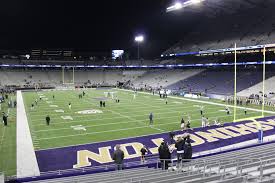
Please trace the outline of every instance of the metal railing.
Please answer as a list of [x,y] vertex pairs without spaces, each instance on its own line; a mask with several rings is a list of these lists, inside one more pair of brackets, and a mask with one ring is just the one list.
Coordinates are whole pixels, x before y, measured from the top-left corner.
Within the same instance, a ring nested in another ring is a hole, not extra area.
[[[235,172],[235,174],[238,178],[240,176],[244,176],[248,173],[255,172],[259,172],[259,176],[257,176],[257,179],[262,180],[263,178],[263,171],[265,166],[269,163],[270,163],[270,160],[263,160],[260,158],[234,158],[229,160],[228,159],[220,160],[204,160],[184,159],[179,162],[176,160],[164,159],[160,160],[157,164],[157,168],[161,167],[164,170],[168,169],[167,168],[167,164],[169,164],[169,167],[175,167],[175,169],[173,170],[180,172],[184,172],[188,175],[199,173],[201,173],[204,175],[201,177],[207,177],[205,176],[214,172],[218,175],[221,175],[221,177],[225,178],[227,174],[231,173],[231,174]],[[255,169],[251,170],[244,173],[243,172],[244,167],[255,162]],[[161,164],[161,166],[158,165]]]
[[[230,172],[231,176],[233,174],[238,177],[244,176],[252,172],[258,172],[259,176],[255,177],[259,180],[262,180],[265,166],[271,163],[275,163],[275,157],[267,160],[263,160],[262,158],[235,158],[220,160],[190,159],[184,159],[178,162],[176,159],[159,159],[155,157],[150,157],[146,159],[146,162],[137,161],[133,162],[124,162],[124,169],[139,167],[152,167],[158,170],[162,169],[168,171],[177,171],[178,174],[183,172],[187,175],[202,174],[202,178],[206,177],[214,173],[217,175],[221,175],[222,179],[226,179],[226,177]],[[112,171],[116,170],[117,164],[110,164],[108,165],[97,166],[91,167],[86,167],[74,169],[61,170],[45,172],[41,172],[40,176],[33,175],[33,178],[46,177],[64,177],[61,175],[80,175],[87,174],[95,172],[103,172]],[[252,170],[243,172],[245,169],[249,169],[249,165]],[[8,177],[8,180],[17,178],[15,177]],[[124,171],[117,171],[122,173]]]

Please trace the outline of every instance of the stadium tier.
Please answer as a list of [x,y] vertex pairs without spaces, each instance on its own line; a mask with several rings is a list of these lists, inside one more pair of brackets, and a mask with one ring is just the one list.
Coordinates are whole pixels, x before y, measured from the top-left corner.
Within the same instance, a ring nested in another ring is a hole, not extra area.
[[193,29],[183,36],[181,40],[175,45],[164,52],[163,55],[166,55],[178,53],[186,53],[202,51],[220,49],[233,48],[235,43],[236,43],[238,47],[251,46],[261,45],[266,44],[270,44],[274,43],[275,33],[274,20],[274,16],[271,12],[272,10],[272,6],[268,7],[268,5],[263,13],[263,11],[259,14],[254,11],[250,12],[241,11],[237,14],[234,14],[230,16],[224,16],[224,17],[206,20],[198,20],[199,22],[190,29]]

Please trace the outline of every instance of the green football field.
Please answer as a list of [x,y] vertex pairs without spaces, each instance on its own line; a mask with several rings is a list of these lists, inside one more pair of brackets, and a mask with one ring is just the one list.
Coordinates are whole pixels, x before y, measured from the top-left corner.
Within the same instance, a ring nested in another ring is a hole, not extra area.
[[[125,138],[167,132],[180,129],[180,121],[182,117],[186,120],[189,114],[191,118],[191,128],[200,127],[201,123],[200,106],[203,105],[205,115],[211,121],[218,118],[223,122],[233,122],[233,115],[227,115],[225,111],[225,106],[220,106],[213,104],[207,104],[194,101],[188,101],[182,98],[174,98],[168,97],[168,104],[157,95],[154,96],[150,94],[139,93],[134,100],[134,93],[130,91],[114,90],[85,90],[86,94],[81,100],[78,96],[83,91],[59,91],[37,92],[27,92],[23,93],[24,102],[35,148],[37,150],[75,145],[91,143]],[[99,99],[105,97],[104,92],[113,92],[120,100],[120,104],[109,98],[106,102],[105,108],[99,106]],[[248,110],[246,117],[243,109],[237,109],[237,119],[260,116],[262,112],[257,112]],[[151,111],[154,116],[154,123],[151,127],[149,124],[149,114]],[[45,118],[48,114],[51,119],[51,124],[47,127]],[[80,113],[89,110],[97,110],[97,113],[87,114]],[[31,109],[31,103],[35,104],[35,99],[38,99],[38,105]],[[70,110],[67,104],[72,103],[72,107]],[[211,100],[211,102],[222,103],[217,101]],[[265,113],[267,116],[272,114]],[[40,96],[43,96],[40,102]],[[53,100],[53,94],[55,97]]]
[[[0,137],[0,172],[5,172],[6,175],[15,175],[16,171],[16,110],[15,108],[9,109],[7,103],[2,103],[0,112],[1,110]],[[2,112],[8,113],[8,125],[6,128],[2,123]],[[8,96],[14,99],[17,97],[13,95]]]
[[[92,90],[85,90],[86,94],[81,100],[78,96],[83,91],[56,91],[34,92],[23,92],[23,97],[34,146],[36,150],[61,147],[75,145],[104,141],[167,132],[180,129],[180,121],[182,117],[186,120],[188,115],[190,115],[192,128],[201,126],[200,105],[204,106],[205,116],[209,118],[211,122],[218,117],[224,123],[233,121],[233,115],[227,115],[225,111],[225,103],[217,100],[201,100],[189,101],[180,97],[168,97],[168,104],[165,104],[165,100],[160,99],[158,95],[153,95],[146,93],[139,93],[133,100],[133,91],[111,90]],[[15,175],[16,171],[16,109],[9,109],[9,123],[7,128],[0,124],[0,172],[4,171],[6,175]],[[99,99],[105,97],[104,92],[114,92],[121,101],[118,103],[111,99],[106,100],[106,107],[102,109],[99,105]],[[237,119],[260,116],[262,112],[257,112],[248,109],[248,113],[245,117],[243,109],[237,109]],[[148,116],[151,111],[154,115],[154,125],[150,126]],[[50,127],[46,125],[45,118],[48,114],[51,118],[51,122]],[[8,112],[7,103],[2,104],[2,112]],[[31,109],[31,104],[35,103],[35,99],[38,99],[38,105]],[[248,108],[259,109],[262,107],[249,105]],[[96,112],[98,113],[84,114],[87,110]],[[70,101],[72,105],[71,110],[67,107]],[[266,110],[274,111],[273,108],[267,107]],[[266,116],[270,116],[275,115],[270,113],[265,113]],[[56,110],[63,110],[63,112],[56,112]],[[39,99],[40,95],[43,97],[41,101]],[[206,101],[209,104],[201,103]],[[221,103],[223,106],[216,105]]]

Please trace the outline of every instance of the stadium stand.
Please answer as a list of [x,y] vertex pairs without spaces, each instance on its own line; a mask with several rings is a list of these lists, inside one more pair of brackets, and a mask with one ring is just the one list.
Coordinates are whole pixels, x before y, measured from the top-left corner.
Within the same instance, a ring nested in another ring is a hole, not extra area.
[[[261,82],[257,84],[242,91],[237,94],[240,96],[244,96],[248,97],[253,94],[259,94],[262,89],[263,82]],[[272,96],[275,91],[274,86],[273,86],[275,82],[275,77],[270,77],[272,78],[268,78],[265,82],[265,87],[266,93],[267,93]]]
[[[245,12],[241,12],[237,15],[230,16],[226,16],[222,18],[216,19],[211,19],[208,21],[202,21],[195,26],[192,31],[184,36],[182,40],[164,52],[163,54],[177,53],[186,52],[193,52],[205,50],[217,49],[226,48],[230,48],[234,47],[235,42],[239,47],[246,46],[253,46],[261,44],[268,44],[273,43],[274,38],[275,34],[274,19],[274,15],[270,13],[272,11],[271,7],[265,7],[265,11],[258,15],[259,12],[253,12],[253,14]],[[218,33],[215,28],[213,29],[211,25],[215,26],[220,25]],[[234,19],[233,16],[237,16]],[[224,35],[226,32],[226,38]]]
[[199,158],[192,160],[189,162],[182,162],[180,168],[176,168],[175,161],[172,162],[172,166],[167,170],[162,170],[158,168],[148,168],[148,167],[128,169],[120,171],[109,172],[85,175],[74,177],[56,178],[58,179],[39,181],[32,181],[32,183],[45,182],[51,182],[49,183],[60,182],[64,183],[71,182],[103,182],[101,183],[118,182],[155,183],[162,183],[166,182],[191,183],[204,183],[208,182],[215,183],[223,182],[227,183],[256,182],[260,183],[273,182],[275,181],[275,166],[274,143],[271,143],[242,149]]
[[[232,95],[234,90],[234,73],[231,68],[225,69],[214,68],[212,69],[162,69],[138,70],[129,70],[125,71],[121,70],[104,69],[84,70],[76,70],[74,76],[75,85],[96,85],[98,86],[103,85],[116,86],[118,82],[127,82],[129,87],[136,88],[165,88],[175,90],[181,89],[187,92],[208,93],[226,95]],[[9,85],[14,85],[22,87],[27,86],[33,86],[38,83],[43,83],[44,86],[54,86],[62,84],[62,72],[57,70],[30,70],[26,71],[22,70],[4,70],[0,72],[0,83],[2,86]],[[253,94],[258,94],[262,89],[262,72],[259,72],[259,69],[246,69],[239,72],[238,73],[237,89],[238,95],[247,97]],[[268,71],[266,74],[266,89],[268,93],[275,92],[272,83],[274,83],[274,72]],[[72,81],[72,73],[65,73],[65,78],[70,78]]]

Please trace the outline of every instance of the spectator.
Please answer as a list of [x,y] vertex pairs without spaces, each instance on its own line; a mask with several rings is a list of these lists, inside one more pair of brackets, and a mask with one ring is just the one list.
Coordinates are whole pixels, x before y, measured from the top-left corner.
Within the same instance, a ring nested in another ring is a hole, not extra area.
[[120,149],[120,145],[116,145],[115,150],[113,156],[113,158],[112,158],[117,166],[117,170],[122,170],[123,168],[124,152]]
[[184,157],[184,145],[185,143],[183,138],[182,137],[178,137],[176,142],[175,147],[177,150],[177,164],[178,166],[183,159]]
[[145,145],[141,148],[140,153],[141,151],[141,162],[144,163],[145,161],[145,156],[148,151]]
[[188,161],[192,159],[192,146],[190,141],[186,140],[184,147],[184,159],[186,159]]
[[161,162],[161,167],[164,171],[164,169],[167,170],[169,165],[171,161],[171,155],[168,145],[164,142],[163,141],[158,149],[160,162]]
[[170,132],[169,133],[170,143],[173,144],[174,142],[175,133],[172,131]]

